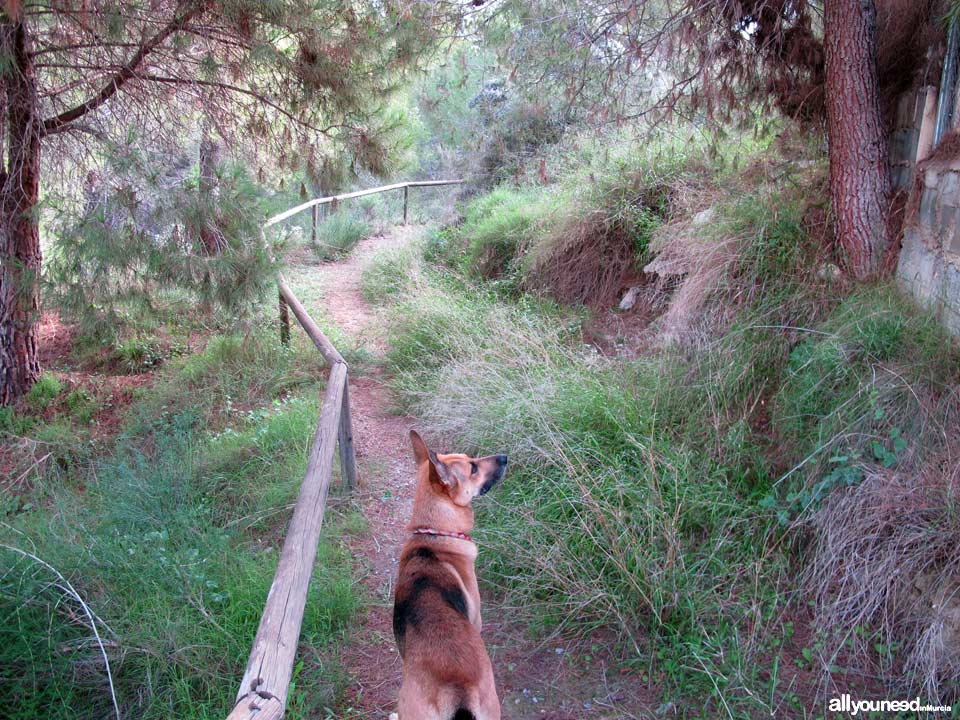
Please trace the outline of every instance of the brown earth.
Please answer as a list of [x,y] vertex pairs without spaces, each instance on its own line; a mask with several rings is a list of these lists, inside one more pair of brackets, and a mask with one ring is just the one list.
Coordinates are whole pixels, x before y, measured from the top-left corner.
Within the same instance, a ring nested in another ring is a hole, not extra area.
[[[295,292],[302,283],[321,287],[323,298],[305,304],[348,336],[352,342],[373,355],[373,362],[351,372],[351,404],[360,480],[356,496],[368,525],[368,532],[352,539],[352,551],[362,564],[362,582],[367,595],[367,609],[341,653],[341,664],[351,677],[338,717],[385,720],[395,708],[402,667],[392,636],[392,593],[400,548],[406,538],[404,528],[411,512],[415,469],[407,435],[416,422],[414,418],[394,415],[382,363],[385,344],[381,312],[365,300],[359,286],[363,269],[376,250],[409,242],[413,235],[412,229],[399,227],[390,236],[376,236],[360,243],[345,260],[308,269],[309,279],[297,268],[299,279],[291,279]],[[556,638],[533,640],[511,616],[511,610],[482,587],[484,637],[494,665],[504,718],[554,720],[651,718],[648,708],[655,707],[655,690],[636,673],[619,671],[615,655],[616,637],[576,643]],[[480,546],[478,573],[482,580],[484,548]]]

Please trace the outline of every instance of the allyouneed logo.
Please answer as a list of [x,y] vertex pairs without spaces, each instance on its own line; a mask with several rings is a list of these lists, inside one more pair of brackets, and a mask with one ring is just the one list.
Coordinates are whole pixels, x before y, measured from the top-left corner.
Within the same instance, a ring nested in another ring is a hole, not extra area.
[[853,700],[849,694],[845,694],[830,699],[828,708],[830,712],[845,712],[853,717],[861,713],[880,712],[951,712],[951,706],[936,706],[922,703],[919,697],[911,700]]

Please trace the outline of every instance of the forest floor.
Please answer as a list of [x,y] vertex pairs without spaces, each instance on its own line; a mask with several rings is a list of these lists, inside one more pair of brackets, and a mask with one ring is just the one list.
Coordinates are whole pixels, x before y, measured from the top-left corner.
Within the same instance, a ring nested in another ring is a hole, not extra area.
[[[348,256],[337,262],[292,268],[287,272],[290,284],[310,309],[342,332],[366,360],[352,370],[350,389],[355,442],[360,475],[356,499],[368,524],[367,533],[348,539],[361,572],[367,607],[342,650],[340,663],[350,679],[338,717],[385,720],[395,708],[402,667],[392,636],[392,591],[401,547],[406,539],[405,527],[411,513],[415,471],[408,435],[417,420],[395,414],[384,368],[386,343],[382,310],[368,303],[361,292],[360,277],[371,256],[380,249],[409,243],[419,231],[412,227],[397,227],[389,234],[372,237],[358,244]],[[575,718],[620,719],[652,717],[657,706],[655,690],[635,671],[621,671],[614,655],[615,637],[598,637],[573,642],[552,636],[534,636],[511,619],[511,610],[482,586],[484,547],[479,548],[478,568],[483,602],[484,638],[492,660],[505,719],[571,720]]]

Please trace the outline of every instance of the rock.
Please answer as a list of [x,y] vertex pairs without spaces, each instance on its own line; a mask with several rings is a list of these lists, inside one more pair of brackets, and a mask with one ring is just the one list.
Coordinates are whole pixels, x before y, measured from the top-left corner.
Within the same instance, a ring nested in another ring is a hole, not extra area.
[[712,221],[716,213],[716,208],[712,206],[693,215],[692,224],[694,227],[698,227],[706,225]]
[[633,287],[629,288],[623,297],[619,305],[619,309],[624,311],[629,310],[635,306],[637,298],[641,289],[638,285]]

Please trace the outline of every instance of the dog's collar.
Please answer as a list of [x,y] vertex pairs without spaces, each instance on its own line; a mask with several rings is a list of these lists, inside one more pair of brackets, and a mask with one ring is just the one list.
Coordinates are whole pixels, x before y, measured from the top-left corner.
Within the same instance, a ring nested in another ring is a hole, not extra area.
[[468,534],[460,532],[449,532],[441,531],[431,528],[418,528],[411,531],[415,535],[429,535],[455,538],[474,542],[472,537]]

